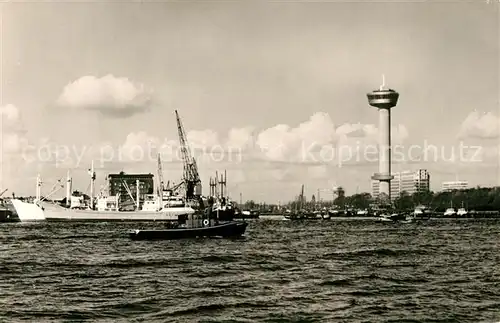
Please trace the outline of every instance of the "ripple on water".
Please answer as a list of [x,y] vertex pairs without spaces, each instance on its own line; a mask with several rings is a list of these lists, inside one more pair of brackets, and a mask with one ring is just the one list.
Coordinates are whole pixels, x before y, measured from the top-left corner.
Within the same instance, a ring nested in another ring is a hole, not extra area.
[[139,225],[145,228],[161,224],[134,224],[122,223],[102,224],[51,223],[31,225],[8,224],[0,225],[0,291],[0,320],[48,321],[52,320],[116,322],[139,320],[150,322],[487,322],[500,321],[500,255],[499,251],[500,221],[453,221],[449,220],[398,226],[370,221],[321,221],[306,223],[271,221],[251,221],[246,238],[237,240],[211,239],[177,241],[133,242],[128,239],[127,231]]

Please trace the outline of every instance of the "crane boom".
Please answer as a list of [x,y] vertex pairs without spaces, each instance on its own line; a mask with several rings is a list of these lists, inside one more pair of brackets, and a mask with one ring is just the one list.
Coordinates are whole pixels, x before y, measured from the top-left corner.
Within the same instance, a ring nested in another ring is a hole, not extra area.
[[177,110],[175,110],[176,117],[178,129],[178,133],[180,142],[180,146],[183,164],[184,167],[183,172],[183,180],[185,185],[186,193],[186,198],[191,199],[197,195],[201,195],[201,182],[198,171],[196,161],[191,155],[185,132]]

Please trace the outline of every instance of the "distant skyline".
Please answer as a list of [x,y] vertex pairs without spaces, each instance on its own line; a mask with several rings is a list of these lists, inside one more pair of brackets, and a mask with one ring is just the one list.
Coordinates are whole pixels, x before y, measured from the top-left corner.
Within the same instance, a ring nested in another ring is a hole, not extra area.
[[[95,160],[98,185],[102,184],[106,174],[122,171],[156,173],[156,152],[161,152],[164,158],[164,178],[179,181],[183,166],[174,158],[178,139],[174,111],[178,109],[192,145],[211,153],[211,158],[197,153],[205,194],[208,190],[208,177],[227,168],[229,193],[235,198],[254,199],[270,202],[292,200],[304,183],[308,197],[320,190],[342,185],[350,195],[358,191],[371,192],[370,176],[379,168],[372,156],[378,137],[378,113],[369,105],[365,94],[379,87],[384,73],[387,86],[401,93],[398,104],[392,111],[394,155],[393,172],[423,168],[431,173],[431,189],[440,190],[442,181],[464,179],[472,186],[500,186],[499,49],[499,4],[493,1],[424,3],[400,2],[153,2],[115,3],[94,1],[66,3],[9,2],[1,4],[1,169],[0,188],[21,195],[34,195],[36,174],[40,173],[45,183],[43,193],[47,194],[54,182],[71,172],[76,190],[88,190],[87,170]],[[47,147],[53,151],[50,159],[43,154]],[[60,150],[57,164],[54,151]],[[456,159],[449,160],[454,150]]]

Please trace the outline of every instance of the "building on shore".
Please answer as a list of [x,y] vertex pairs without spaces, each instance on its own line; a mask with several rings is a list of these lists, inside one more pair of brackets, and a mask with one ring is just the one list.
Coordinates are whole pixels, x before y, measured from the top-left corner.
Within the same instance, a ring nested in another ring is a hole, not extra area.
[[[118,174],[109,174],[108,177],[109,195],[114,196],[120,193],[120,199],[119,203],[122,205],[130,204],[135,205],[134,201],[137,196],[137,189],[139,189],[140,202],[144,201],[144,194],[153,194],[155,189],[154,185],[153,174],[128,174],[121,172]],[[139,184],[139,188],[137,188],[137,181]]]
[[469,188],[469,186],[468,181],[458,180],[454,181],[450,181],[444,182],[442,184],[442,190],[444,191],[461,190]]
[[[416,171],[405,171],[393,173],[394,179],[391,180],[390,191],[391,200],[394,200],[399,197],[402,192],[405,192],[409,194],[416,194],[414,193],[429,191],[430,189],[430,175],[428,171],[424,169],[420,169]],[[374,180],[372,183],[372,196],[377,199],[380,193],[379,186],[379,181]]]

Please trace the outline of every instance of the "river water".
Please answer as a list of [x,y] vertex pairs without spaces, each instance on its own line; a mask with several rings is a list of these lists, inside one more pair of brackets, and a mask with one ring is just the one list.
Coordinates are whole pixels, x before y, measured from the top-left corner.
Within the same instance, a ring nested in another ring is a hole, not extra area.
[[340,220],[301,222],[255,220],[250,222],[245,238],[236,240],[208,239],[175,241],[135,242],[128,239],[127,230],[160,224],[106,223],[79,224],[75,223],[0,224],[0,321],[13,322],[24,320],[39,322],[57,321],[142,322],[500,322],[500,220],[431,220],[425,223],[400,224],[384,223],[366,220]]

